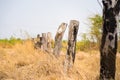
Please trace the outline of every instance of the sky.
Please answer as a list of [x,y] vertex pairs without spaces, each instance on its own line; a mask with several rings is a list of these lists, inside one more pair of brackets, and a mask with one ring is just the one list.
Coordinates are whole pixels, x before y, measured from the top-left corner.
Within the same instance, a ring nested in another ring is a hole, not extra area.
[[[97,1],[98,0],[0,0],[0,39],[5,38],[10,38],[11,36],[19,38],[32,37],[36,37],[37,34],[45,33],[49,32],[53,33],[52,34],[53,39],[55,35],[58,27],[63,22],[67,23],[69,25],[70,20],[78,20],[80,24],[79,23],[79,28],[78,35],[80,35],[83,33],[88,32],[89,27],[91,27],[87,24],[89,23],[88,17],[92,16],[96,14],[101,14],[102,12],[102,10],[100,6]],[[68,26],[64,35],[64,39],[67,39],[68,37]],[[80,36],[78,36],[78,39],[80,39]],[[101,3],[101,0],[100,1]]]

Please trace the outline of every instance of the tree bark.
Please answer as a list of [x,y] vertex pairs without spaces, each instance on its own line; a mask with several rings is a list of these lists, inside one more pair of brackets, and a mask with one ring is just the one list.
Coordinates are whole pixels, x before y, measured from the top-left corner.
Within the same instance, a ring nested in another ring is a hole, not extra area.
[[67,70],[72,66],[73,66],[74,61],[75,61],[76,47],[76,40],[79,27],[79,22],[75,20],[71,20],[70,23],[69,28],[68,41],[68,45],[66,58],[65,65],[65,71],[69,71]]
[[66,23],[62,23],[59,27],[56,34],[55,39],[55,43],[53,53],[56,57],[58,57],[60,53],[62,45],[62,39],[67,26],[67,24]]
[[117,45],[117,32],[118,20],[118,16],[120,9],[120,0],[102,0],[103,4],[103,30],[101,43],[100,52],[100,80],[113,80],[115,79],[116,65],[116,61]]

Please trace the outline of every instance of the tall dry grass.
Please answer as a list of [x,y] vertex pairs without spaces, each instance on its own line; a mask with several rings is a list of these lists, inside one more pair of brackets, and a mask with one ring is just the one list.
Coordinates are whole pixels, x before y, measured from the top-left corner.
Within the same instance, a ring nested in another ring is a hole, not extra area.
[[[90,51],[90,53],[81,52],[77,52],[76,57],[75,63],[73,67],[66,73],[65,73],[63,68],[64,68],[63,64],[64,64],[65,57],[65,53],[63,51],[62,53],[58,59],[55,58],[52,54],[53,53],[46,53],[40,50],[38,50],[34,49],[34,47],[31,41],[28,40],[21,44],[17,44],[15,45],[11,48],[0,48],[0,80],[97,80],[99,77],[99,59],[100,61],[99,52],[97,51],[93,51],[95,52]],[[119,71],[120,65],[120,54],[118,54],[117,57],[116,65],[117,67],[116,76],[116,80],[120,80],[120,69]]]

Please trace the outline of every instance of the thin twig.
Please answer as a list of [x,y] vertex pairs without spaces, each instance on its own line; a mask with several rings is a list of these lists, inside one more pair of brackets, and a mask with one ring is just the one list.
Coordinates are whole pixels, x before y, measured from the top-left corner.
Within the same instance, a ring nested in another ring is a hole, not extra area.
[[101,8],[103,8],[99,0],[97,0],[97,1]]

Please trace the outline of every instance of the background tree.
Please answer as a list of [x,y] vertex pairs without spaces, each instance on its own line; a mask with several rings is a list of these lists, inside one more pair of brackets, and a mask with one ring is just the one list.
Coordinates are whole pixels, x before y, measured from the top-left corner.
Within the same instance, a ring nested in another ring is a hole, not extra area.
[[101,32],[102,24],[102,16],[98,14],[94,15],[94,16],[89,18],[90,22],[90,26],[91,24],[90,29],[89,35],[90,33],[90,37],[94,43],[95,41],[99,46],[101,38],[101,34],[102,30]]
[[87,33],[83,33],[82,36],[80,33],[81,39],[81,40],[77,42],[77,47],[75,47],[79,50],[84,51],[89,51],[91,49],[96,49],[94,50],[99,49],[99,45],[101,40],[101,36],[102,30],[101,31],[102,25],[102,16],[100,14],[96,14],[90,17],[88,17],[89,23],[88,22],[89,26],[89,31]]

